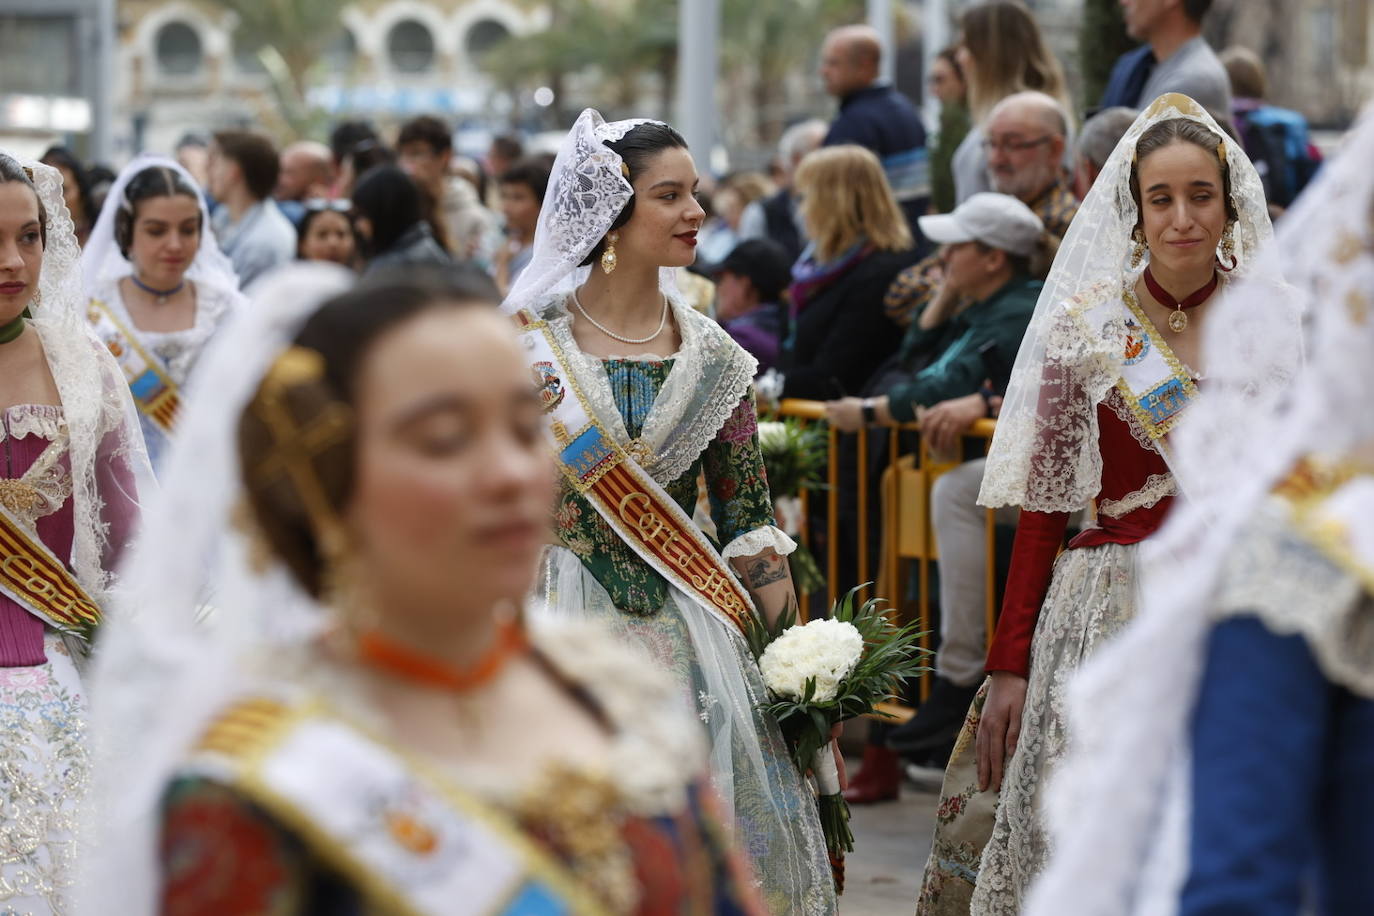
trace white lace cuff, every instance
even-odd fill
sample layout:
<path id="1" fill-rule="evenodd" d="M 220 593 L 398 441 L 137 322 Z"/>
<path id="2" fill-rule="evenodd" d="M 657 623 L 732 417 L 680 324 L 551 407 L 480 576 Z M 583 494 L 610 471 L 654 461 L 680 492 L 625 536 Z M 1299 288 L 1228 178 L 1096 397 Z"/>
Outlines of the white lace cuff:
<path id="1" fill-rule="evenodd" d="M 795 541 L 779 528 L 770 525 L 755 529 L 739 536 L 726 545 L 722 552 L 723 558 L 727 560 L 737 557 L 745 557 L 755 555 L 771 547 L 779 556 L 785 556 L 795 551 L 797 545 Z"/>

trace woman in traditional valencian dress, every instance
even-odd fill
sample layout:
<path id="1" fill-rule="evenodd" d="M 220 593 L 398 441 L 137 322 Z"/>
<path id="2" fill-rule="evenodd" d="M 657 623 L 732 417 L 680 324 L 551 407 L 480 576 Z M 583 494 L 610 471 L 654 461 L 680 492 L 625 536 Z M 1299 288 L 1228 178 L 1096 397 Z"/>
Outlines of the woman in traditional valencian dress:
<path id="1" fill-rule="evenodd" d="M 1362 408 L 1374 397 L 1374 248 L 1374 117 L 1367 111 L 1333 159 L 1280 223 L 1273 245 L 1261 253 L 1258 275 L 1235 287 L 1219 305 L 1207 334 L 1208 386 L 1176 444 L 1180 472 L 1225 483 L 1178 511 L 1142 554 L 1144 601 L 1138 619 L 1069 685 L 1070 726 L 1088 738 L 1074 745 L 1046 802 L 1055 851 L 1027 906 L 1034 916 L 1071 912 L 1094 916 L 1236 913 L 1275 916 L 1374 913 L 1374 644 L 1374 412 Z M 1279 397 L 1256 397 L 1249 381 L 1257 365 L 1280 365 L 1291 342 L 1291 322 L 1283 319 L 1295 302 L 1307 308 L 1307 363 Z M 1263 282 L 1267 273 L 1290 283 Z"/>
<path id="2" fill-rule="evenodd" d="M 1048 851 L 1039 811 L 1041 788 L 1068 746 L 1062 707 L 1064 685 L 1076 666 L 1129 622 L 1138 604 L 1136 546 L 1156 530 L 1182 485 L 1171 468 L 1168 436 L 1187 416 L 1206 368 L 1201 361 L 1200 334 L 1224 277 L 1243 274 L 1258 244 L 1272 234 L 1258 177 L 1243 153 L 1190 98 L 1170 94 L 1155 100 L 1121 141 L 1076 217 L 1061 247 L 1020 350 L 985 472 L 979 503 L 1021 507 L 1003 609 L 986 665 L 990 678 L 975 700 L 946 773 L 933 846 L 918 907 L 922 913 L 1016 914 Z M 1072 513 L 1091 503 L 1097 517 L 1058 554 Z"/>
<path id="3" fill-rule="evenodd" d="M 542 409 L 517 342 L 489 280 L 477 274 L 380 273 L 357 287 L 336 267 L 296 266 L 264 281 L 251 312 L 226 328 L 224 344 L 211 352 L 164 478 L 164 495 L 129 566 L 130 618 L 111 628 L 98 660 L 97 683 L 110 687 L 96 711 L 97 730 L 109 749 L 86 910 L 106 914 L 112 886 L 122 913 L 457 914 L 762 914 L 743 856 L 734 852 L 708 784 L 704 743 L 665 676 L 587 622 L 529 634 L 518 608 L 534 584 L 548 530 L 554 473 L 541 431 Z M 195 612 L 207 575 L 209 612 Z"/>
<path id="4" fill-rule="evenodd" d="M 226 316 L 242 301 L 234 269 L 214 238 L 202 193 L 192 177 L 174 161 L 143 155 L 127 166 L 111 188 L 84 253 L 82 267 L 89 299 L 88 317 L 97 334 L 116 357 L 138 406 L 149 454 L 157 468 L 175 427 L 183 388 L 200 354 Z"/>
<path id="5" fill-rule="evenodd" d="M 66 913 L 75 880 L 76 828 L 89 774 L 85 691 L 80 674 L 106 602 L 110 570 L 137 523 L 139 487 L 152 479 L 128 393 L 112 361 L 85 328 L 77 241 L 62 197 L 62 179 L 54 168 L 20 161 L 0 151 L 0 709 L 5 737 L 0 745 L 0 912 Z"/>
<path id="6" fill-rule="evenodd" d="M 775 522 L 758 442 L 752 383 L 756 362 L 714 323 L 685 305 L 677 293 L 672 271 L 692 262 L 703 211 L 694 198 L 698 176 L 682 137 L 664 123 L 645 121 L 606 123 L 590 109 L 578 118 L 557 157 L 536 235 L 533 257 L 502 307 L 517 316 L 545 402 L 563 476 L 542 586 L 544 603 L 552 616 L 584 615 L 610 622 L 629 639 L 648 647 L 676 682 L 711 737 L 713 781 L 732 809 L 742 843 L 750 853 L 771 913 L 833 913 L 836 899 L 812 792 L 790 762 L 777 725 L 756 708 L 766 698 L 758 669 L 741 635 L 741 622 L 755 605 L 771 620 L 796 600 L 784 556 L 795 547 Z M 704 473 L 715 539 L 693 522 L 699 478 Z"/>

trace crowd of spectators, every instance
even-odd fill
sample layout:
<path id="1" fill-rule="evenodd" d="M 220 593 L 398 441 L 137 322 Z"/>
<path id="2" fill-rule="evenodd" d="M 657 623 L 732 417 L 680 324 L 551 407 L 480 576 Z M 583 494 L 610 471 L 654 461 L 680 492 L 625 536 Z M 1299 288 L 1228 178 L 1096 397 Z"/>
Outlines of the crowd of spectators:
<path id="1" fill-rule="evenodd" d="M 938 119 L 926 125 L 914 103 L 883 78 L 882 43 L 870 27 L 838 28 L 817 45 L 818 76 L 837 104 L 832 118 L 801 119 L 783 130 L 769 168 L 708 175 L 699 156 L 706 212 L 694 274 L 678 277 L 684 296 L 714 316 L 759 362 L 761 396 L 824 400 L 830 423 L 841 430 L 919 419 L 932 444 L 954 454 L 965 429 L 996 412 L 1048 264 L 1083 198 L 1139 108 L 1164 91 L 1190 94 L 1229 127 L 1256 163 L 1275 211 L 1289 204 L 1321 163 L 1300 115 L 1267 103 L 1264 68 L 1256 54 L 1236 47 L 1217 55 L 1201 35 L 1209 0 L 1168 4 L 1122 0 L 1126 26 L 1141 46 L 1121 56 L 1097 105 L 1075 106 L 1062 68 L 1028 7 L 1019 0 L 990 0 L 963 9 L 956 41 L 928 63 L 928 88 L 938 104 Z M 496 136 L 480 160 L 457 155 L 452 123 L 421 115 L 385 136 L 367 121 L 343 121 L 326 138 L 297 140 L 278 150 L 266 136 L 238 129 L 185 138 L 173 152 L 205 191 L 217 237 L 245 289 L 276 266 L 292 259 L 329 261 L 364 273 L 386 264 L 465 263 L 485 269 L 505 294 L 530 260 L 552 165 L 551 156 L 533 154 L 513 135 Z M 976 496 L 982 460 L 970 460 L 940 480 L 932 496 L 942 562 L 940 598 L 942 644 L 931 701 L 889 740 L 911 759 L 941 762 L 981 674 L 985 574 Z M 112 177 L 108 169 L 86 168 L 69 150 L 54 146 L 43 159 L 63 172 L 68 207 L 83 241 Z M 895 758 L 876 744 L 848 794 L 856 802 L 894 794 Z"/>

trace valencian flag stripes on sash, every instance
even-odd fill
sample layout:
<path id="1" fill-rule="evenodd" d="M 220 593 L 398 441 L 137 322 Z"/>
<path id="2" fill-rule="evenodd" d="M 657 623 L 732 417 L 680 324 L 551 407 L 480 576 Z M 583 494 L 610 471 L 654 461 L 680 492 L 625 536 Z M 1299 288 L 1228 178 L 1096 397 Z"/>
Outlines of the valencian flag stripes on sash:
<path id="1" fill-rule="evenodd" d="M 220 716 L 202 738 L 184 769 L 234 786 L 281 823 L 296 830 L 316 856 L 347 877 L 369 900 L 368 910 L 406 916 L 596 916 L 607 910 L 561 862 L 517 828 L 508 815 L 354 724 L 320 701 L 304 696 L 244 698 Z"/>
<path id="2" fill-rule="evenodd" d="M 147 416 L 165 433 L 170 435 L 175 425 L 180 403 L 178 387 L 167 374 L 164 365 L 153 355 L 146 351 L 137 338 L 106 303 L 93 298 L 88 311 L 88 318 L 97 335 L 115 357 L 126 379 L 135 402 L 141 412 Z"/>
<path id="3" fill-rule="evenodd" d="M 701 530 L 666 491 L 620 446 L 590 410 L 546 324 L 523 310 L 514 316 L 527 348 L 545 412 L 551 416 L 551 432 L 561 469 L 571 484 L 588 501 L 627 544 L 669 582 L 682 590 L 719 618 L 743 632 L 752 610 L 752 599 Z"/>
<path id="4" fill-rule="evenodd" d="M 35 537 L 26 532 L 4 506 L 0 504 L 0 590 L 42 620 L 60 631 L 88 639 L 101 620 L 100 610 L 62 562 Z"/>

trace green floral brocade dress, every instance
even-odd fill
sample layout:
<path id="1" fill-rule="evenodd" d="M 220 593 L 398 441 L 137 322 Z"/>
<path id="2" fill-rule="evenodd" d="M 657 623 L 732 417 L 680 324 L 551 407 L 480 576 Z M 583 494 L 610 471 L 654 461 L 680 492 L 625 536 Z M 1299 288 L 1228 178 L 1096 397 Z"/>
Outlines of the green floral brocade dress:
<path id="1" fill-rule="evenodd" d="M 673 674 L 711 741 L 712 783 L 733 811 L 739 843 L 748 852 L 766 906 L 773 914 L 835 914 L 835 895 L 812 790 L 792 765 L 776 723 L 756 709 L 766 697 L 760 673 L 739 633 L 665 580 L 620 539 L 592 505 L 564 483 L 554 516 L 557 544 L 548 551 L 542 583 L 543 603 L 549 613 L 594 617 L 646 648 L 657 662 Z M 677 460 L 640 461 L 690 517 L 697 506 L 698 480 L 704 475 L 718 544 L 726 557 L 751 556 L 770 546 L 785 554 L 793 545 L 774 525 L 774 513 L 758 442 L 750 360 L 713 322 L 674 303 L 684 345 L 673 357 L 596 359 L 576 351 L 565 314 L 558 304 L 545 313 L 584 392 L 608 429 L 621 425 L 630 443 L 646 441 L 657 457 L 676 452 Z M 665 434 L 663 410 L 677 418 Z M 667 481 L 657 472 L 667 465 L 675 473 Z M 702 416 L 718 428 L 703 433 Z M 718 403 L 728 389 L 732 405 Z M 618 418 L 605 416 L 612 404 Z"/>

